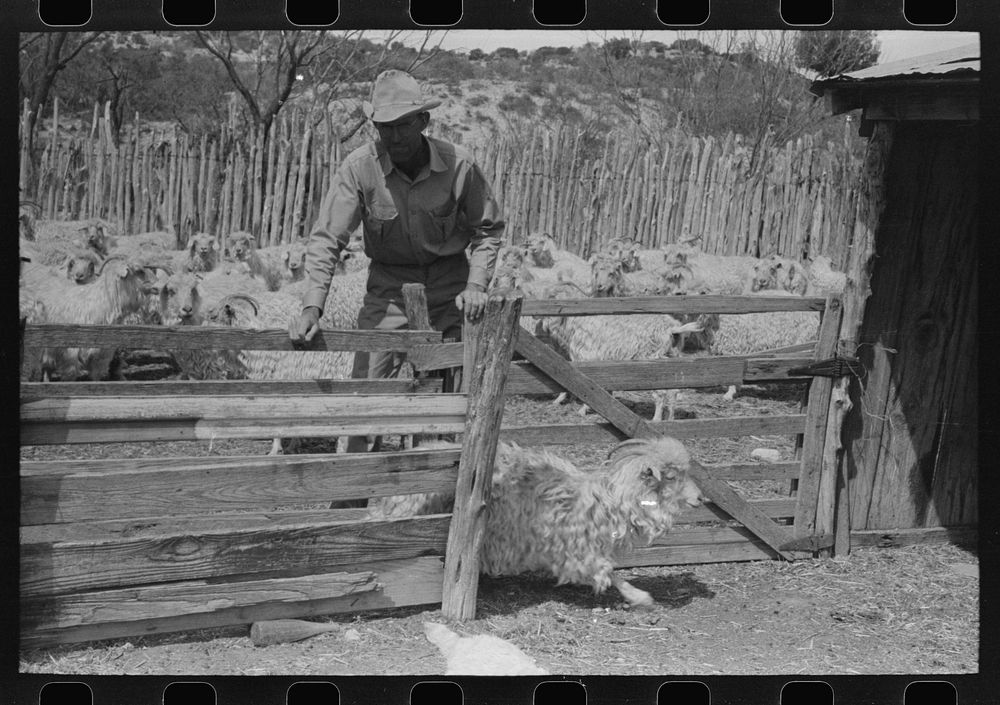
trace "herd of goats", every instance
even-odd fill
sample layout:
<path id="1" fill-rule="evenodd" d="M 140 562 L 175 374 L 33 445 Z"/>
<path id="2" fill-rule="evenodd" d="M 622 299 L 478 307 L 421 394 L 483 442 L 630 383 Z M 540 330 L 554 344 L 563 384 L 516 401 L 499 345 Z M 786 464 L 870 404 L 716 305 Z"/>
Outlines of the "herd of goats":
<path id="1" fill-rule="evenodd" d="M 97 324 L 221 325 L 260 329 L 283 329 L 300 309 L 305 286 L 305 242 L 258 248 L 250 232 L 233 232 L 224 238 L 192 231 L 181 248 L 174 233 L 160 232 L 114 236 L 110 225 L 100 220 L 56 221 L 38 219 L 23 205 L 20 220 L 20 315 L 30 323 Z M 492 288 L 518 290 L 527 298 L 567 298 L 650 295 L 713 294 L 821 295 L 843 289 L 845 275 L 832 269 L 829 258 L 818 257 L 808 265 L 787 258 L 712 255 L 701 251 L 691 242 L 672 243 L 658 249 L 641 249 L 634 241 L 615 237 L 587 259 L 557 247 L 551 236 L 540 234 L 500 249 Z M 721 316 L 714 314 L 679 316 L 656 314 L 527 318 L 526 326 L 572 361 L 654 359 L 689 353 L 740 355 L 815 339 L 818 320 L 816 313 L 802 311 Z M 352 355 L 340 352 L 225 351 L 173 351 L 169 373 L 183 379 L 275 379 L 348 378 Z M 20 378 L 27 381 L 122 379 L 128 352 L 110 349 L 51 349 L 25 351 Z M 341 258 L 320 325 L 326 329 L 353 329 L 365 290 L 368 262 L 356 238 Z M 669 394 L 655 395 L 654 420 L 662 420 L 665 402 L 672 407 Z"/>

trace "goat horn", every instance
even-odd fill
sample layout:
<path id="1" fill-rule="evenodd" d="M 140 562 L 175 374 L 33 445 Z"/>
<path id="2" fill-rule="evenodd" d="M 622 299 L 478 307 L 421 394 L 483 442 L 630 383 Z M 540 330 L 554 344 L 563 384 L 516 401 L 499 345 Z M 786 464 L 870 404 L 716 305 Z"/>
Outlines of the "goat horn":
<path id="1" fill-rule="evenodd" d="M 637 454 L 640 452 L 639 448 L 646 445 L 649 441 L 646 439 L 632 438 L 623 441 L 609 451 L 608 456 L 609 459 L 620 452 L 624 452 L 627 454 Z"/>
<path id="2" fill-rule="evenodd" d="M 259 312 L 259 303 L 251 296 L 244 294 L 231 294 L 226 296 L 219 302 L 218 307 L 220 308 L 231 300 L 243 300 L 250 304 L 256 316 Z"/>
<path id="3" fill-rule="evenodd" d="M 103 274 L 104 268 L 107 264 L 113 260 L 120 260 L 124 261 L 127 259 L 125 255 L 121 254 L 114 254 L 108 256 L 102 263 L 100 268 L 97 273 L 97 276 L 101 276 Z"/>
<path id="4" fill-rule="evenodd" d="M 144 269 L 156 270 L 157 269 L 162 270 L 169 275 L 173 275 L 174 272 L 172 264 L 164 263 L 152 263 L 143 265 Z"/>

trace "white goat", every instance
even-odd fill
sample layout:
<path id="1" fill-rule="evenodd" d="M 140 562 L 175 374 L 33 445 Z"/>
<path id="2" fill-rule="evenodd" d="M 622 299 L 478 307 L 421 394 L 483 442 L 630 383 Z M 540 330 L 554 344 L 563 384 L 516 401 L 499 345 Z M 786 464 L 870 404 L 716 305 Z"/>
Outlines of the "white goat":
<path id="1" fill-rule="evenodd" d="M 806 268 L 794 260 L 773 254 L 762 259 L 754 266 L 751 285 L 751 292 L 757 292 L 765 290 L 783 290 L 799 295 L 805 295 L 807 286 Z"/>
<path id="2" fill-rule="evenodd" d="M 557 246 L 554 239 L 547 233 L 533 233 L 526 238 L 525 247 L 528 262 L 531 266 L 541 268 L 551 268 L 555 265 Z"/>
<path id="3" fill-rule="evenodd" d="M 675 269 L 666 265 L 628 271 L 620 257 L 603 253 L 592 255 L 590 262 L 591 291 L 594 297 L 642 296 L 653 296 L 674 293 Z"/>
<path id="4" fill-rule="evenodd" d="M 218 238 L 210 234 L 198 232 L 191 236 L 187 247 L 188 257 L 186 269 L 192 272 L 211 272 L 218 266 L 220 259 L 220 247 Z"/>
<path id="5" fill-rule="evenodd" d="M 684 274 L 682 286 L 687 292 L 723 295 L 738 295 L 753 291 L 754 270 L 760 260 L 750 256 L 731 256 L 708 254 L 699 250 L 688 243 L 673 243 L 663 247 L 665 264 Z"/>
<path id="6" fill-rule="evenodd" d="M 178 272 L 162 279 L 157 283 L 156 292 L 159 297 L 161 318 L 165 325 L 232 325 L 236 319 L 235 301 L 241 299 L 255 306 L 253 299 L 248 294 L 232 291 L 222 292 L 212 288 L 201 275 L 191 272 Z M 204 380 L 209 379 L 246 379 L 246 371 L 240 359 L 240 352 L 235 350 L 179 349 L 170 351 L 181 371 L 181 378 Z M 214 280 L 239 280 L 240 276 L 218 277 Z"/>
<path id="7" fill-rule="evenodd" d="M 831 259 L 823 254 L 814 258 L 808 268 L 808 283 L 807 292 L 809 296 L 824 296 L 835 293 L 843 293 L 846 287 L 846 273 L 833 269 Z"/>
<path id="8" fill-rule="evenodd" d="M 672 527 L 675 517 L 688 506 L 698 506 L 703 500 L 698 488 L 689 475 L 691 459 L 685 446 L 671 437 L 653 439 L 630 439 L 618 445 L 610 454 L 610 466 L 591 472 L 582 471 L 565 459 L 543 450 L 534 450 L 503 442 L 498 444 L 481 554 L 481 572 L 490 575 L 515 575 L 530 571 L 544 571 L 555 577 L 558 583 L 589 584 L 597 595 L 613 585 L 632 607 L 649 607 L 655 604 L 652 596 L 613 573 L 615 554 L 645 538 L 647 545 Z M 454 501 L 446 495 L 413 495 L 409 501 L 374 502 L 370 514 L 374 517 L 391 517 L 442 512 Z"/>
<path id="9" fill-rule="evenodd" d="M 72 283 L 51 268 L 33 263 L 26 264 L 22 271 L 20 295 L 23 307 L 27 302 L 39 302 L 45 313 L 45 322 L 105 325 L 120 324 L 129 316 L 146 310 L 148 303 L 147 271 L 152 265 L 128 260 L 121 256 L 111 256 L 101 264 L 95 281 L 82 287 Z M 59 369 L 70 372 L 79 378 L 85 375 L 94 381 L 107 376 L 114 349 L 72 349 L 48 349 L 43 355 L 43 366 L 48 371 Z"/>
<path id="10" fill-rule="evenodd" d="M 652 264 L 656 264 L 657 259 L 662 260 L 662 250 L 659 255 L 651 255 L 652 251 L 642 251 L 636 241 L 625 237 L 614 237 L 595 254 L 604 255 L 622 261 L 623 272 L 635 272 L 646 268 L 644 260 L 652 259 Z"/>
<path id="11" fill-rule="evenodd" d="M 588 280 L 590 266 L 588 262 L 574 253 L 558 248 L 551 236 L 546 233 L 530 235 L 524 245 L 526 271 L 530 273 L 532 278 L 554 280 L 562 278 L 571 280 L 581 285 Z"/>
<path id="12" fill-rule="evenodd" d="M 240 265 L 234 269 L 230 266 L 231 270 L 244 272 L 256 276 L 266 276 L 268 270 L 258 252 L 255 238 L 250 232 L 238 231 L 229 234 L 225 239 L 225 247 L 224 254 L 228 262 Z"/>
<path id="13" fill-rule="evenodd" d="M 79 285 L 91 283 L 97 276 L 97 272 L 103 261 L 97 253 L 90 250 L 81 250 L 67 258 L 65 267 L 67 278 Z"/>
<path id="14" fill-rule="evenodd" d="M 305 262 L 307 250 L 307 246 L 305 242 L 300 240 L 281 247 L 281 252 L 280 256 L 282 265 L 281 268 L 282 276 L 286 283 L 299 281 L 304 279 L 305 275 Z"/>

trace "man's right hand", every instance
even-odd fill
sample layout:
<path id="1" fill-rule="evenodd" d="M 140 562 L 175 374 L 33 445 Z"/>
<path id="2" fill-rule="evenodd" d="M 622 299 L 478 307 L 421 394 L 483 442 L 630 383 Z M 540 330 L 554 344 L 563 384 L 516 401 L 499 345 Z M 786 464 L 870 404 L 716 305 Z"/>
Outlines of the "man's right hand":
<path id="1" fill-rule="evenodd" d="M 309 306 L 304 309 L 297 318 L 292 318 L 289 324 L 289 333 L 293 344 L 301 344 L 312 340 L 319 329 L 319 321 L 321 313 L 317 307 Z"/>

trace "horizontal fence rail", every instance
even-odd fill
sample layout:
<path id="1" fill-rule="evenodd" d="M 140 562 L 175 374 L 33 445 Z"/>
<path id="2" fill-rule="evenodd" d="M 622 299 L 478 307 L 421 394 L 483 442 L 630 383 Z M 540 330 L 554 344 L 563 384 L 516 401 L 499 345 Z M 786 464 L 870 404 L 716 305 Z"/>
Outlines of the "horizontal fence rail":
<path id="1" fill-rule="evenodd" d="M 397 330 L 320 330 L 305 347 L 294 346 L 286 329 L 255 330 L 227 327 L 132 325 L 107 326 L 74 324 L 27 324 L 23 336 L 23 345 L 28 348 L 89 346 L 100 347 L 179 349 L 226 349 L 292 351 L 297 350 L 320 351 L 383 351 L 406 352 L 416 345 L 422 345 L 441 341 L 443 335 L 437 331 Z"/>

